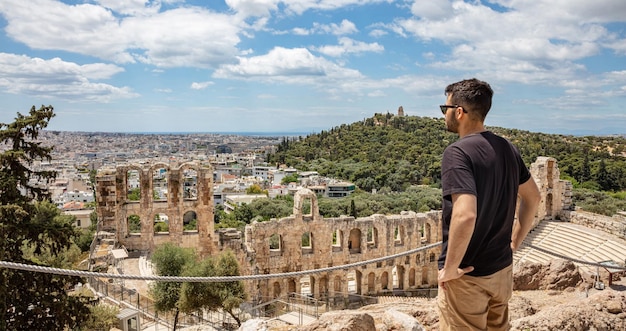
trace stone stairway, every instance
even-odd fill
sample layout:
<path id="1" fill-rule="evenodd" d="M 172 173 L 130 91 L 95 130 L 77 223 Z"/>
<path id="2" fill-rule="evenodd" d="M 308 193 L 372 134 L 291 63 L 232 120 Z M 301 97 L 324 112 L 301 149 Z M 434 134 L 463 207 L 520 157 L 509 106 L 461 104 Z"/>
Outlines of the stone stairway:
<path id="1" fill-rule="evenodd" d="M 527 246 L 529 244 L 570 258 L 588 262 L 598 263 L 605 261 L 613 261 L 619 263 L 624 263 L 626 256 L 626 241 L 611 235 L 598 232 L 578 225 L 565 222 L 543 221 L 529 233 L 522 246 L 514 255 L 514 264 L 524 261 L 540 263 L 546 263 L 555 257 Z M 582 271 L 592 275 L 596 273 L 596 267 L 590 266 L 580 263 L 575 263 Z"/>

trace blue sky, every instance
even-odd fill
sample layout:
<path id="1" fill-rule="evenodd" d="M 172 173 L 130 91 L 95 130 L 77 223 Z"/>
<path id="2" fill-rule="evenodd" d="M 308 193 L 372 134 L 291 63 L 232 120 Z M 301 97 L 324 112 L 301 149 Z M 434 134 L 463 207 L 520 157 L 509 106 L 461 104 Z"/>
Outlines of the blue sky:
<path id="1" fill-rule="evenodd" d="M 438 105 L 445 102 L 443 91 L 447 84 L 472 76 L 489 82 L 495 90 L 494 104 L 485 124 L 537 132 L 601 134 L 626 133 L 626 0 L 495 0 L 491 1 L 403 0 L 248 0 L 204 1 L 90 0 L 80 1 L 30 0 L 1 0 L 0 11 L 0 122 L 11 123 L 18 112 L 27 113 L 31 106 L 54 105 L 56 115 L 48 129 L 70 131 L 145 132 L 317 132 L 370 117 L 375 113 L 396 112 L 401 105 L 407 115 L 441 117 Z"/>

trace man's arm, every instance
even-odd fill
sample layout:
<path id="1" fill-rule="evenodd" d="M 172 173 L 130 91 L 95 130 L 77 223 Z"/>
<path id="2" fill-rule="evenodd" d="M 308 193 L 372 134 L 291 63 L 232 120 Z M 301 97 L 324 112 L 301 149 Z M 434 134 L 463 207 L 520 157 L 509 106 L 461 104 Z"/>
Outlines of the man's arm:
<path id="1" fill-rule="evenodd" d="M 445 288 L 444 282 L 459 278 L 464 274 L 473 270 L 473 266 L 471 266 L 461 269 L 459 267 L 464 256 L 474 231 L 477 214 L 477 201 L 476 196 L 469 194 L 452 194 L 452 212 L 448 237 L 448 244 L 445 263 L 443 269 L 439 271 L 438 277 L 439 285 Z"/>
<path id="2" fill-rule="evenodd" d="M 518 221 L 514 225 L 512 234 L 511 247 L 514 252 L 519 248 L 523 240 L 531 229 L 541 198 L 538 188 L 533 178 L 532 177 L 521 185 L 520 184 L 518 193 L 520 200 L 518 214 Z"/>

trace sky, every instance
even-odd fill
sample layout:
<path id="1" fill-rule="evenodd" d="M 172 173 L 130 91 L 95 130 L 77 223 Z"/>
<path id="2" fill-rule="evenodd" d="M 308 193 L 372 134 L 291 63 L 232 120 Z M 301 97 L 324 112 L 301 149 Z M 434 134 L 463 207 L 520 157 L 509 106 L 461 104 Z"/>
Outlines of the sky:
<path id="1" fill-rule="evenodd" d="M 208 1 L 160 0 L 0 0 L 0 124 L 13 122 L 18 112 L 26 115 L 32 106 L 53 105 L 56 115 L 48 125 L 48 130 L 114 132 L 286 132 L 315 133 L 368 118 L 377 113 L 396 113 L 401 105 L 408 116 L 442 117 L 438 105 L 445 103 L 444 89 L 450 83 L 473 77 L 489 82 L 495 92 L 492 108 L 484 124 L 551 134 L 626 134 L 626 0 L 505 0 L 475 1 L 421 0 L 212 0 Z"/>

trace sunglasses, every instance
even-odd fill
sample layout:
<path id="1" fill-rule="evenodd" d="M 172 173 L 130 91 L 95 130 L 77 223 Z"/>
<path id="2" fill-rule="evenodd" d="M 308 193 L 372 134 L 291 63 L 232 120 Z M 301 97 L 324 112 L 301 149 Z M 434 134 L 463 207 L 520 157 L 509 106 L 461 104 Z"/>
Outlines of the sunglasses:
<path id="1" fill-rule="evenodd" d="M 450 108 L 454 108 L 461 107 L 464 113 L 469 113 L 464 108 L 458 105 L 439 105 L 440 109 L 444 115 L 445 115 L 448 109 Z"/>

